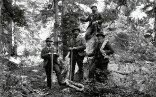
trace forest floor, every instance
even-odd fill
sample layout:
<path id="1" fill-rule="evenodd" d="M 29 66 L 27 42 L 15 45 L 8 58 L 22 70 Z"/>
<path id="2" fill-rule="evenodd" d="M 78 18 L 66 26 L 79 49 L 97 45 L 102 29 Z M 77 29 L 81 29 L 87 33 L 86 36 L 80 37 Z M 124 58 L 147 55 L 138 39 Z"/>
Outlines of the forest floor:
<path id="1" fill-rule="evenodd" d="M 78 92 L 65 86 L 59 86 L 57 82 L 57 80 L 55 74 L 54 75 L 54 81 L 51 89 L 48 89 L 46 83 L 46 76 L 44 68 L 40 65 L 31 66 L 27 64 L 24 65 L 20 64 L 22 66 L 16 66 L 19 64 L 15 64 L 6 59 L 5 59 L 1 57 L 0 65 L 1 67 L 1 71 L 4 72 L 0 74 L 4 76 L 2 77 L 1 75 L 1 80 L 3 80 L 3 83 L 1 83 L 1 93 L 0 97 L 88 97 L 83 95 L 85 94 Z"/>
<path id="2" fill-rule="evenodd" d="M 105 84 L 100 83 L 96 83 L 92 84 L 83 83 L 85 87 L 85 91 L 81 92 L 79 92 L 73 89 L 63 86 L 59 86 L 55 79 L 54 78 L 55 82 L 53 84 L 52 89 L 47 89 L 46 84 L 46 77 L 45 72 L 41 64 L 37 65 L 26 65 L 19 64 L 21 65 L 15 64 L 14 64 L 8 60 L 3 58 L 2 57 L 0 62 L 1 68 L 1 84 L 0 82 L 1 87 L 0 91 L 1 93 L 0 97 L 151 97 L 151 96 L 133 89 L 121 87 L 116 86 L 112 79 L 110 78 L 108 79 Z M 114 68 L 113 66 L 117 67 L 111 63 L 109 68 Z M 70 89 L 69 90 L 69 91 L 66 90 Z"/>

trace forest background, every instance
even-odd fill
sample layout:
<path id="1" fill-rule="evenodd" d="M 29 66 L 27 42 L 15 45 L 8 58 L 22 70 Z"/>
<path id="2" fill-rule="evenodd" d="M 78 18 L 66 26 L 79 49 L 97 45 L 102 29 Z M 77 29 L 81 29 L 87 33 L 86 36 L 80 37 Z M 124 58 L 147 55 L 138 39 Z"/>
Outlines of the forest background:
<path id="1" fill-rule="evenodd" d="M 111 79 L 115 85 L 123 87 L 128 87 L 134 90 L 152 95 L 156 95 L 155 79 L 156 79 L 155 71 L 156 53 L 156 34 L 156 21 L 155 23 L 156 15 L 156 2 L 153 0 L 88 0 L 0 0 L 0 45 L 1 67 L 1 75 L 7 75 L 3 73 L 6 71 L 4 68 L 7 63 L 4 62 L 6 59 L 19 65 L 16 67 L 25 66 L 32 66 L 41 65 L 43 60 L 40 58 L 40 54 L 41 50 L 45 45 L 45 39 L 50 36 L 54 41 L 56 48 L 61 56 L 63 60 L 67 54 L 68 41 L 70 40 L 72 34 L 71 31 L 74 27 L 79 27 L 82 31 L 81 35 L 84 35 L 87 28 L 88 23 L 81 23 L 78 18 L 82 17 L 86 18 L 91 11 L 90 6 L 93 4 L 97 4 L 99 12 L 103 13 L 104 21 L 102 27 L 104 32 L 111 43 L 115 51 L 114 57 L 109 67 L 110 70 L 114 72 L 111 73 Z M 91 52 L 92 50 L 90 43 L 92 43 L 92 39 L 91 41 L 87 43 L 87 52 Z M 6 82 L 5 77 L 2 80 Z M 0 84 L 4 86 L 4 83 Z"/>

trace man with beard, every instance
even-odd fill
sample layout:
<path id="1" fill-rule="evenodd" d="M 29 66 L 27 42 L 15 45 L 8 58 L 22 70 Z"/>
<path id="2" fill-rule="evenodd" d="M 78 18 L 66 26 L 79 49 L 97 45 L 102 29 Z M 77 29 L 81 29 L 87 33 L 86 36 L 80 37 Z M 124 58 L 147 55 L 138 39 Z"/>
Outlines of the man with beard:
<path id="1" fill-rule="evenodd" d="M 80 21 L 84 22 L 88 22 L 89 20 L 89 25 L 87 29 L 85 37 L 86 41 L 87 41 L 92 38 L 93 35 L 96 35 L 97 32 L 100 32 L 101 28 L 101 27 L 103 20 L 102 14 L 99 13 L 97 9 L 97 6 L 93 5 L 92 8 L 91 6 L 92 12 L 86 19 L 80 18 Z"/>
<path id="2" fill-rule="evenodd" d="M 52 42 L 51 38 L 47 38 L 46 41 L 46 47 L 42 49 L 41 54 L 41 58 L 44 59 L 44 65 L 43 63 L 44 66 L 47 78 L 47 85 L 50 89 L 51 87 L 51 80 L 52 82 L 51 77 L 51 73 L 52 69 L 51 71 L 52 57 L 52 52 L 53 54 L 53 68 L 56 74 L 58 81 L 59 85 L 64 85 L 66 84 L 62 82 L 62 78 L 61 71 L 60 67 L 61 67 L 57 60 L 57 58 L 60 56 L 58 54 L 54 54 L 54 46 L 52 46 L 53 40 Z"/>
<path id="3" fill-rule="evenodd" d="M 85 55 L 85 51 L 84 51 L 86 47 L 85 39 L 83 38 L 79 35 L 80 31 L 80 29 L 78 28 L 76 28 L 72 30 L 73 36 L 74 36 L 72 40 L 70 42 L 71 46 L 69 47 L 70 53 L 71 51 L 70 56 L 71 59 L 70 60 L 72 64 L 69 64 L 72 66 L 71 75 L 71 79 L 73 82 L 74 78 L 75 67 L 76 63 L 77 63 L 79 70 L 78 69 L 79 76 L 79 81 L 82 81 L 83 79 L 83 60 Z"/>
<path id="4" fill-rule="evenodd" d="M 95 42 L 95 47 L 93 52 L 89 54 L 85 54 L 90 57 L 93 56 L 93 60 L 91 65 L 89 69 L 89 75 L 90 81 L 94 81 L 93 80 L 96 74 L 96 80 L 100 81 L 99 76 L 99 74 L 97 77 L 96 70 L 98 69 L 102 71 L 107 71 L 107 67 L 108 67 L 109 60 L 108 56 L 114 53 L 114 52 L 109 42 L 110 41 L 105 40 L 105 36 L 102 31 L 101 33 L 99 33 L 96 35 L 98 40 L 96 44 Z M 105 79 L 107 79 L 107 74 L 104 75 Z"/>

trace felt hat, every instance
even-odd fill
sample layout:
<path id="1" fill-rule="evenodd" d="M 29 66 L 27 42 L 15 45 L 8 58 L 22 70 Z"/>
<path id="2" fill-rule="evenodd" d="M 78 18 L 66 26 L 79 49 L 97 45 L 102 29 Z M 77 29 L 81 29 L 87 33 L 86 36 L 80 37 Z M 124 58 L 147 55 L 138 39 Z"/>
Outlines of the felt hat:
<path id="1" fill-rule="evenodd" d="M 76 30 L 78 30 L 80 33 L 80 29 L 79 28 L 75 28 L 71 31 L 74 32 Z"/>
<path id="2" fill-rule="evenodd" d="M 48 42 L 52 42 L 54 41 L 50 38 L 48 38 L 44 41 Z"/>
<path id="3" fill-rule="evenodd" d="M 97 33 L 96 36 L 96 37 L 101 36 L 105 37 L 106 36 L 102 33 L 104 32 L 99 32 L 101 33 Z"/>

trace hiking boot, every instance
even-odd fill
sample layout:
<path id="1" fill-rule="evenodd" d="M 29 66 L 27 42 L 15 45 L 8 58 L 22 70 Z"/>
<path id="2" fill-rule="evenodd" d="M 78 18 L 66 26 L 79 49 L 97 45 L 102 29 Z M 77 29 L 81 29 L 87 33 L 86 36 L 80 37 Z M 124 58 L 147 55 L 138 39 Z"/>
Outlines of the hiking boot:
<path id="1" fill-rule="evenodd" d="M 60 86 L 66 86 L 66 82 L 58 82 Z"/>

